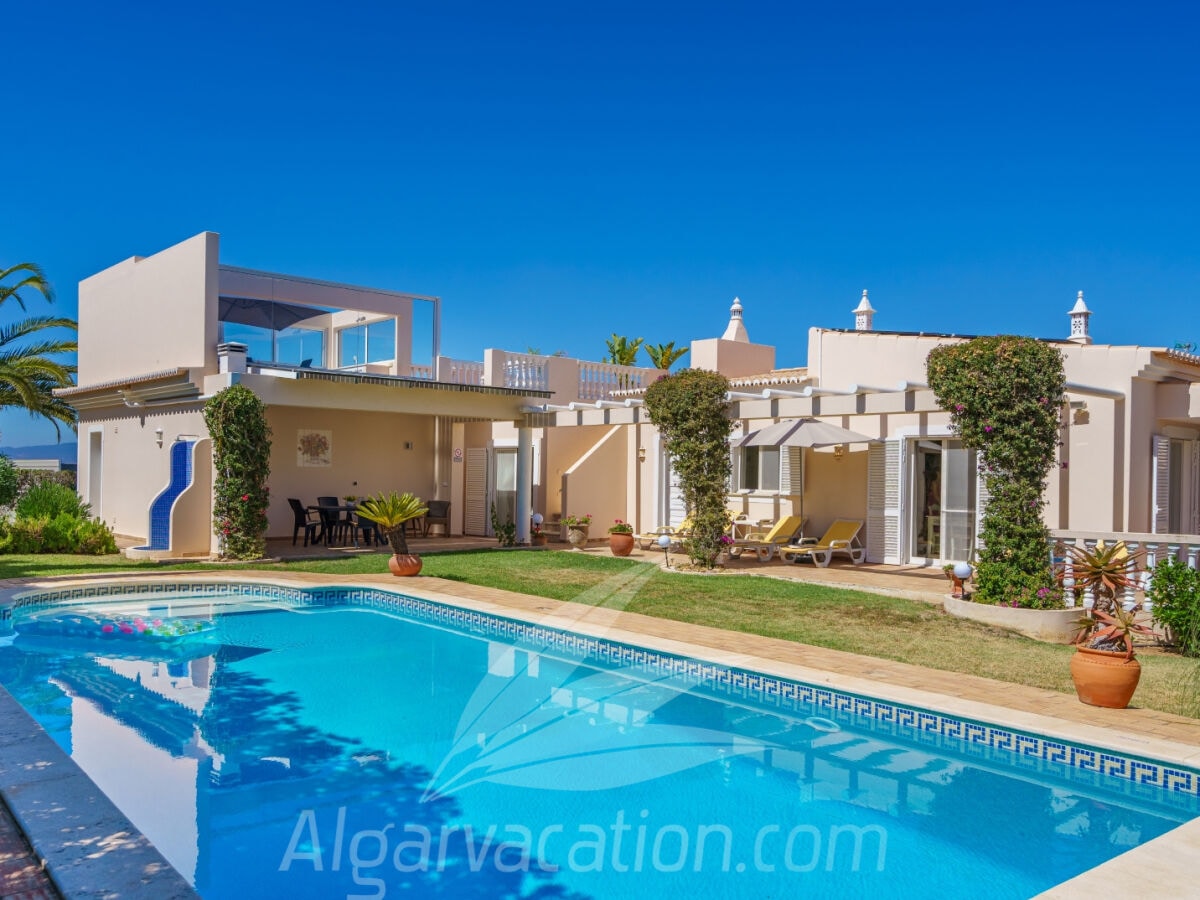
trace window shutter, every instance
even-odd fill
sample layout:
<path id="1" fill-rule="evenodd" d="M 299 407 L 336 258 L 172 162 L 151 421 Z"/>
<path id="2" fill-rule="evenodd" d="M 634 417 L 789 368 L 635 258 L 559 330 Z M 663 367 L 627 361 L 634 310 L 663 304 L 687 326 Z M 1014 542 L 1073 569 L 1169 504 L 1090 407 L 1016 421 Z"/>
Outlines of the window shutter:
<path id="1" fill-rule="evenodd" d="M 487 499 L 488 495 L 487 472 L 487 448 L 467 448 L 465 456 L 464 516 L 463 527 L 464 534 L 476 536 L 486 536 L 487 522 Z"/>
<path id="2" fill-rule="evenodd" d="M 678 476 L 672 463 L 668 456 L 668 476 L 669 480 L 668 497 L 668 522 L 662 523 L 673 527 L 681 524 L 687 515 L 682 489 Z"/>
<path id="3" fill-rule="evenodd" d="M 900 564 L 900 503 L 901 489 L 900 440 L 892 439 L 884 442 L 870 444 L 868 451 L 868 471 L 866 557 L 869 562 L 879 562 L 889 564 Z"/>
<path id="4" fill-rule="evenodd" d="M 798 496 L 803 494 L 804 484 L 803 449 L 799 447 L 787 447 L 781 448 L 780 463 L 780 494 Z"/>
<path id="5" fill-rule="evenodd" d="M 1170 501 L 1169 497 L 1170 485 L 1170 439 L 1155 434 L 1152 438 L 1152 453 L 1153 457 L 1151 527 L 1152 534 L 1166 533 L 1168 529 Z"/>
<path id="6" fill-rule="evenodd" d="M 982 549 L 983 545 L 982 537 L 983 519 L 990 496 L 987 486 L 985 474 L 982 468 L 982 456 L 977 456 L 976 491 L 975 525 L 971 543 L 972 549 L 977 552 Z"/>
<path id="7" fill-rule="evenodd" d="M 1191 526 L 1189 534 L 1200 534 L 1200 441 L 1190 441 L 1191 448 L 1190 513 Z"/>

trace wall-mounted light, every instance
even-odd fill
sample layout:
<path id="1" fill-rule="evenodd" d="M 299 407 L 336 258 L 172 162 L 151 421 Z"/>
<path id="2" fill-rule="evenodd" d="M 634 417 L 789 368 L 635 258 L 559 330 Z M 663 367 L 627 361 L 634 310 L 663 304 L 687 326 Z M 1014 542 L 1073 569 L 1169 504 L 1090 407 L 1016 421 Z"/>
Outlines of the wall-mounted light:
<path id="1" fill-rule="evenodd" d="M 158 447 L 162 448 L 164 441 L 164 429 L 160 427 L 156 428 L 154 432 L 156 441 Z"/>
<path id="2" fill-rule="evenodd" d="M 844 447 L 841 445 L 835 445 L 833 452 L 834 459 L 837 461 L 841 461 L 843 457 L 844 453 Z"/>
<path id="3" fill-rule="evenodd" d="M 646 460 L 646 449 L 643 445 L 637 448 L 637 458 L 639 463 L 644 463 Z"/>

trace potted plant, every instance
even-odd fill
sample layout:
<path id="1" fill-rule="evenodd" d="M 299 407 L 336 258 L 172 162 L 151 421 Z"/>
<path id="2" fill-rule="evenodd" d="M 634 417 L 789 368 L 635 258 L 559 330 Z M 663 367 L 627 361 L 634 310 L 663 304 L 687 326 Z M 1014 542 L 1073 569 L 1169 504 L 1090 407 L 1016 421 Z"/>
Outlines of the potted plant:
<path id="1" fill-rule="evenodd" d="M 1082 702 L 1092 705 L 1123 709 L 1128 705 L 1140 678 L 1141 664 L 1134 658 L 1133 635 L 1152 635 L 1152 630 L 1134 621 L 1140 607 L 1122 608 L 1117 596 L 1128 593 L 1140 586 L 1138 568 L 1141 552 L 1131 553 L 1123 542 L 1106 543 L 1101 541 L 1092 546 L 1069 545 L 1066 549 L 1075 588 L 1083 591 L 1085 615 L 1078 622 L 1080 630 L 1074 641 L 1078 649 L 1071 661 L 1071 672 L 1077 693 Z M 1066 569 L 1059 577 L 1065 581 Z"/>
<path id="2" fill-rule="evenodd" d="M 733 537 L 727 534 L 722 534 L 718 540 L 719 550 L 715 562 L 716 565 L 725 566 L 729 564 L 731 556 L 731 549 L 735 542 Z"/>
<path id="3" fill-rule="evenodd" d="M 393 554 L 389 561 L 389 568 L 395 576 L 411 576 L 419 574 L 422 564 L 420 556 L 409 551 L 406 539 L 407 523 L 426 514 L 428 510 L 423 501 L 412 493 L 398 494 L 394 491 L 387 495 L 381 494 L 364 500 L 356 509 L 356 514 L 376 523 L 391 547 Z"/>
<path id="4" fill-rule="evenodd" d="M 586 545 L 588 538 L 588 530 L 593 516 L 589 513 L 581 516 L 573 515 L 565 516 L 562 522 L 568 529 L 567 536 L 568 542 L 576 549 L 581 549 Z"/>
<path id="5" fill-rule="evenodd" d="M 608 528 L 610 548 L 611 553 L 615 556 L 624 557 L 630 555 L 634 547 L 633 526 L 617 518 L 613 525 Z"/>
<path id="6" fill-rule="evenodd" d="M 1154 636 L 1151 629 L 1136 622 L 1137 606 L 1130 610 L 1118 607 L 1109 612 L 1096 609 L 1080 620 L 1080 631 L 1076 639 L 1077 650 L 1071 660 L 1070 669 L 1079 700 L 1090 705 L 1120 709 L 1125 708 L 1133 696 L 1140 678 L 1141 666 L 1134 654 L 1133 635 Z"/>
<path id="7" fill-rule="evenodd" d="M 1096 610 L 1110 612 L 1117 607 L 1117 595 L 1137 589 L 1140 585 L 1138 566 L 1144 555 L 1142 550 L 1131 553 L 1122 540 L 1107 545 L 1104 541 L 1099 541 L 1093 547 L 1073 545 L 1066 546 L 1067 558 L 1070 562 L 1075 589 L 1084 592 L 1084 607 L 1088 608 L 1087 599 L 1090 594 Z M 1058 575 L 1059 583 L 1066 582 L 1066 567 Z"/>
<path id="8" fill-rule="evenodd" d="M 545 546 L 548 541 L 548 536 L 542 528 L 543 516 L 539 513 L 535 513 L 531 518 L 531 529 L 530 540 L 532 546 Z"/>

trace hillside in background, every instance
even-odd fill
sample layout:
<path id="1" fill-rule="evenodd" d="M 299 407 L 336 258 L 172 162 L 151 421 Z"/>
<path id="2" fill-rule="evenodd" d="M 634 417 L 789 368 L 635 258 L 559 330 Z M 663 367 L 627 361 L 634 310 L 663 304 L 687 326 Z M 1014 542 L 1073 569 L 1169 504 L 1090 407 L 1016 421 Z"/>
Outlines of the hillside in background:
<path id="1" fill-rule="evenodd" d="M 77 444 L 73 438 L 57 444 L 32 445 L 23 447 L 0 447 L 0 453 L 14 459 L 57 459 L 64 463 L 76 464 L 77 460 Z"/>

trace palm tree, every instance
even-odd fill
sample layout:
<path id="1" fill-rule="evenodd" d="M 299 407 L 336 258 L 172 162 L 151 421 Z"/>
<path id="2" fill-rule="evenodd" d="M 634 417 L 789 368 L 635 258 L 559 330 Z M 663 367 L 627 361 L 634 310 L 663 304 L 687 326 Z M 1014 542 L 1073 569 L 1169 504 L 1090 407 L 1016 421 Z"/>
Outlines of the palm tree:
<path id="1" fill-rule="evenodd" d="M 54 389 L 72 386 L 76 367 L 53 358 L 57 355 L 77 352 L 77 340 L 43 336 L 45 331 L 62 328 L 77 331 L 77 323 L 70 318 L 51 316 L 31 316 L 0 327 L 0 408 L 23 407 L 32 415 L 46 418 L 55 426 L 56 434 L 61 435 L 60 423 L 76 430 L 76 413 L 66 402 L 54 396 Z M 0 271 L 0 308 L 10 299 L 14 300 L 24 313 L 26 307 L 22 291 L 37 291 L 48 304 L 54 301 L 53 290 L 39 267 L 31 263 L 20 263 Z"/>
<path id="2" fill-rule="evenodd" d="M 607 343 L 608 355 L 606 361 L 613 364 L 625 366 L 633 366 L 636 362 L 637 353 L 644 343 L 644 339 L 640 337 L 632 340 L 614 333 Z"/>
<path id="3" fill-rule="evenodd" d="M 673 341 L 663 344 L 645 345 L 646 352 L 655 368 L 668 371 L 672 365 L 688 352 L 688 348 L 676 349 Z"/>

